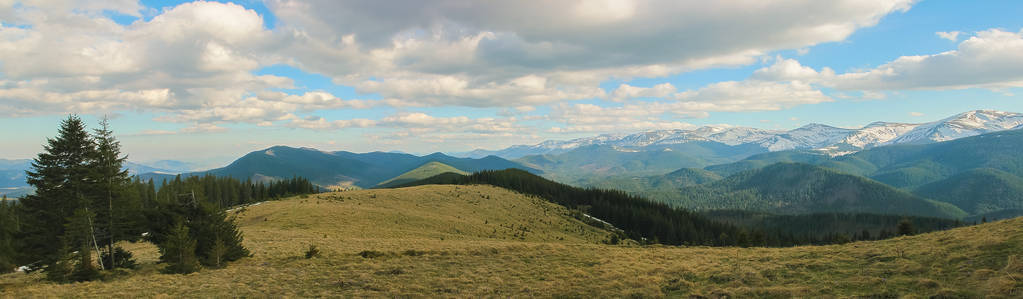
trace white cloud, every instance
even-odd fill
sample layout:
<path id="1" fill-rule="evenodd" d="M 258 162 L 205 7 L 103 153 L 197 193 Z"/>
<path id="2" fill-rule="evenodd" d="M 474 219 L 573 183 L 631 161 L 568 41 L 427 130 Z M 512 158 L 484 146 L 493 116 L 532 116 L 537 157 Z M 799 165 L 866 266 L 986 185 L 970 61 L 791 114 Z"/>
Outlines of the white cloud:
<path id="1" fill-rule="evenodd" d="M 925 116 L 925 114 L 920 112 L 909 112 L 909 115 L 913 117 L 920 117 Z"/>
<path id="2" fill-rule="evenodd" d="M 795 80 L 845 91 L 856 91 L 862 93 L 862 98 L 877 99 L 885 97 L 885 92 L 904 90 L 939 90 L 977 88 L 998 89 L 1023 86 L 1023 32 L 1010 32 L 996 29 L 979 32 L 959 44 L 956 50 L 929 55 L 903 56 L 869 70 L 849 72 L 838 74 L 827 68 L 817 71 L 802 65 L 797 61 L 790 59 L 779 59 L 771 66 L 755 71 L 753 78 L 760 80 L 783 81 Z"/>
<path id="3" fill-rule="evenodd" d="M 273 0 L 268 3 L 284 31 L 290 32 L 288 45 L 282 48 L 289 61 L 305 69 L 331 76 L 337 83 L 357 86 L 361 92 L 381 93 L 385 98 L 395 98 L 409 105 L 495 107 L 541 104 L 600 96 L 599 83 L 611 78 L 659 77 L 713 66 L 749 64 L 771 50 L 802 48 L 825 42 L 840 41 L 859 28 L 871 26 L 888 13 L 907 10 L 914 1 L 892 0 L 819 2 L 808 0 L 732 2 L 630 0 L 485 2 L 453 0 L 395 2 Z"/>
<path id="4" fill-rule="evenodd" d="M 952 41 L 958 41 L 958 37 L 961 32 L 957 31 L 950 31 L 948 32 L 936 32 L 935 34 L 940 38 Z"/>

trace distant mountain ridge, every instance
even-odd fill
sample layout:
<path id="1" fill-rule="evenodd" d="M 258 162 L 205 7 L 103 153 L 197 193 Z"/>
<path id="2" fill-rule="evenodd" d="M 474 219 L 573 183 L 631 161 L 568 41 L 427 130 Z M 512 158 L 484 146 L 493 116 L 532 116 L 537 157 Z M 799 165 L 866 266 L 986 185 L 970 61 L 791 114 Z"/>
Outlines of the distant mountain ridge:
<path id="1" fill-rule="evenodd" d="M 840 213 L 867 213 L 893 215 L 907 215 L 950 218 L 963 218 L 967 213 L 951 204 L 926 199 L 866 178 L 808 164 L 796 163 L 778 163 L 762 168 L 741 172 L 714 182 L 680 189 L 677 197 L 666 201 L 670 204 L 698 210 L 739 210 L 760 211 L 783 214 Z"/>
<path id="2" fill-rule="evenodd" d="M 539 170 L 495 156 L 490 156 L 478 159 L 452 157 L 441 153 L 419 156 L 409 154 L 380 152 L 358 153 L 343 151 L 330 152 L 309 148 L 296 148 L 284 146 L 275 146 L 269 148 L 248 153 L 225 167 L 204 171 L 188 173 L 184 175 L 196 175 L 211 174 L 219 176 L 228 176 L 243 180 L 250 179 L 256 181 L 281 179 L 301 176 L 320 186 L 330 188 L 371 188 L 387 180 L 394 178 L 431 162 L 437 162 L 464 172 L 475 172 L 483 170 L 499 170 L 515 168 L 537 173 Z"/>
<path id="3" fill-rule="evenodd" d="M 988 110 L 974 110 L 932 122 L 918 124 L 883 122 L 875 122 L 858 129 L 841 128 L 822 124 L 811 124 L 789 131 L 759 129 L 746 127 L 722 127 L 708 126 L 690 130 L 662 130 L 642 132 L 633 134 L 609 134 L 563 141 L 550 140 L 534 145 L 518 145 L 495 151 L 476 150 L 458 155 L 468 157 L 479 157 L 494 155 L 509 159 L 514 159 L 532 155 L 558 154 L 589 145 L 602 145 L 636 149 L 656 145 L 666 145 L 702 141 L 709 141 L 732 145 L 756 145 L 768 151 L 803 150 L 815 150 L 831 155 L 843 155 L 874 147 L 897 144 L 920 144 L 946 141 L 998 131 L 1023 128 L 1023 113 Z"/>

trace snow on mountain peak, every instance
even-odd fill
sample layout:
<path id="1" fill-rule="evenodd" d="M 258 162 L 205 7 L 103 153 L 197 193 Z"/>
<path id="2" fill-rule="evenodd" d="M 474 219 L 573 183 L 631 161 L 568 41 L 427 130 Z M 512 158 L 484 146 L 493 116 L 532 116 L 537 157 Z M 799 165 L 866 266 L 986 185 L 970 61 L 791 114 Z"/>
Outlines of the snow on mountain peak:
<path id="1" fill-rule="evenodd" d="M 679 144 L 690 142 L 709 141 L 730 145 L 756 144 L 770 151 L 802 149 L 814 150 L 833 155 L 853 153 L 864 149 L 891 144 L 940 142 L 997 131 L 1023 128 L 1023 114 L 1019 113 L 988 110 L 977 110 L 963 113 L 934 122 L 919 124 L 884 122 L 874 122 L 858 129 L 841 128 L 823 124 L 813 123 L 789 131 L 771 130 L 746 127 L 718 126 L 705 126 L 690 130 L 681 129 L 648 131 L 631 134 L 609 134 L 563 141 L 549 140 L 532 146 L 524 145 L 513 146 L 499 151 L 473 151 L 474 154 L 494 154 L 507 158 L 516 158 L 528 155 L 562 153 L 582 146 L 597 145 L 613 146 L 617 150 L 637 150 L 647 146 Z"/>

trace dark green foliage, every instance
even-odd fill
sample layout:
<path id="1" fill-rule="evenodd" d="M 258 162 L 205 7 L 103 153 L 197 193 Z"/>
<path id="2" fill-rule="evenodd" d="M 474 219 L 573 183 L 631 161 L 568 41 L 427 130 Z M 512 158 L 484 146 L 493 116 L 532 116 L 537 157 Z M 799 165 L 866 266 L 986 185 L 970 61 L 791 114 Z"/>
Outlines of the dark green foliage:
<path id="1" fill-rule="evenodd" d="M 77 251 L 76 258 L 76 263 L 71 273 L 71 280 L 76 281 L 89 281 L 99 278 L 99 272 L 96 268 L 93 262 L 92 257 L 93 248 L 96 243 L 94 238 L 92 220 L 96 215 L 85 208 L 80 208 L 75 211 L 66 224 L 65 235 L 64 240 L 69 244 Z"/>
<path id="2" fill-rule="evenodd" d="M 988 168 L 982 168 L 968 171 L 955 175 L 949 178 L 922 186 L 916 189 L 913 193 L 932 199 L 953 204 L 972 214 L 983 214 L 1008 209 L 1023 209 L 1023 178 L 1008 173 L 1000 170 Z"/>
<path id="3" fill-rule="evenodd" d="M 967 215 L 963 211 L 949 204 L 931 201 L 862 177 L 840 173 L 836 171 L 807 164 L 791 163 L 779 163 L 764 168 L 742 172 L 713 183 L 681 189 L 676 199 L 669 201 L 671 205 L 701 210 L 730 209 L 763 211 L 782 214 L 835 213 L 867 213 L 897 215 L 908 215 L 951 218 L 959 218 Z"/>
<path id="4" fill-rule="evenodd" d="M 22 230 L 19 237 L 23 242 L 22 252 L 26 261 L 31 262 L 41 260 L 43 264 L 52 265 L 60 258 L 58 254 L 61 244 L 59 238 L 65 235 L 65 223 L 72 215 L 74 211 L 92 205 L 86 196 L 91 189 L 89 160 L 95 155 L 94 144 L 81 120 L 73 115 L 62 121 L 57 138 L 48 139 L 43 151 L 32 163 L 32 170 L 27 172 L 27 182 L 36 188 L 36 194 L 24 197 L 20 202 L 24 209 L 22 220 Z"/>
<path id="5" fill-rule="evenodd" d="M 666 202 L 673 198 L 676 198 L 679 189 L 712 182 L 722 179 L 722 177 L 712 172 L 706 170 L 690 168 L 683 168 L 668 174 L 662 175 L 642 177 L 622 176 L 618 176 L 590 183 L 590 186 L 603 188 L 620 190 L 635 194 L 660 202 Z"/>
<path id="6" fill-rule="evenodd" d="M 896 231 L 899 223 L 904 220 L 911 221 L 917 232 L 920 233 L 943 230 L 964 226 L 963 221 L 939 218 L 868 214 L 828 213 L 822 213 L 799 215 L 779 215 L 761 212 L 730 210 L 717 210 L 702 213 L 708 218 L 750 229 L 757 229 L 764 232 L 768 244 L 780 246 L 790 246 L 800 244 L 832 244 L 839 243 L 843 240 L 851 241 L 874 240 L 891 237 L 891 236 L 882 237 L 881 231 Z"/>
<path id="7" fill-rule="evenodd" d="M 0 201 L 0 274 L 13 271 L 17 267 L 18 243 L 18 239 L 15 238 L 20 229 L 18 210 L 18 204 L 9 202 L 5 195 Z"/>
<path id="8" fill-rule="evenodd" d="M 916 229 L 914 227 L 913 222 L 908 219 L 903 219 L 898 223 L 897 230 L 898 234 L 901 235 L 912 235 L 916 233 Z"/>
<path id="9" fill-rule="evenodd" d="M 123 165 L 127 157 L 120 154 L 120 144 L 113 135 L 108 122 L 105 118 L 100 122 L 100 128 L 94 131 L 96 150 L 90 162 L 90 180 L 93 182 L 89 197 L 93 199 L 92 210 L 96 211 L 95 234 L 100 238 L 99 242 L 104 244 L 107 252 L 111 253 L 103 263 L 110 264 L 116 264 L 118 251 L 114 250 L 114 245 L 117 241 L 128 240 L 136 240 L 142 232 L 143 223 L 141 201 L 136 189 L 130 187 L 131 180 Z"/>
<path id="10" fill-rule="evenodd" d="M 70 254 L 71 250 L 66 242 L 61 241 L 61 243 L 57 252 L 53 254 L 54 258 L 46 265 L 46 279 L 53 282 L 64 283 L 72 281 L 71 275 L 73 270 L 74 262 Z"/>
<path id="11" fill-rule="evenodd" d="M 717 239 L 721 234 L 736 235 L 740 229 L 733 226 L 719 223 L 709 220 L 702 216 L 680 209 L 671 208 L 664 204 L 656 203 L 619 191 L 595 189 L 583 189 L 562 184 L 516 169 L 510 169 L 501 171 L 481 171 L 468 176 L 445 174 L 414 183 L 418 185 L 427 184 L 487 184 L 505 188 L 540 197 L 573 210 L 580 210 L 591 216 L 605 221 L 624 231 L 628 237 L 640 241 L 645 240 L 674 245 L 732 245 L 734 241 Z"/>
<path id="12" fill-rule="evenodd" d="M 101 261 L 104 269 L 113 269 L 117 268 L 130 269 L 134 269 L 137 267 L 137 263 L 133 256 L 133 254 L 119 246 L 114 246 L 114 254 L 112 255 L 107 251 L 102 252 Z M 109 263 L 113 260 L 113 264 Z"/>
<path id="13" fill-rule="evenodd" d="M 316 245 L 309 245 L 308 249 L 305 251 L 304 255 L 306 259 L 310 259 L 314 257 L 319 257 L 320 255 L 320 251 L 317 247 Z"/>
<path id="14" fill-rule="evenodd" d="M 185 274 L 195 272 L 199 270 L 199 264 L 195 256 L 196 242 L 192 237 L 184 221 L 179 219 L 175 223 L 166 234 L 165 240 L 160 244 L 161 260 L 169 265 L 163 270 L 167 273 Z"/>
<path id="15" fill-rule="evenodd" d="M 226 262 L 234 261 L 249 255 L 249 251 L 242 246 L 242 236 L 235 223 L 233 218 L 229 218 L 224 210 L 218 205 L 199 198 L 193 199 L 190 194 L 172 201 L 160 202 L 157 209 L 147 212 L 147 217 L 150 221 L 149 238 L 155 244 L 165 244 L 172 233 L 180 233 L 174 230 L 177 221 L 182 221 L 187 228 L 190 234 L 189 238 L 195 242 L 193 253 L 204 265 L 210 266 L 221 265 Z M 219 241 L 221 248 L 214 249 Z"/>

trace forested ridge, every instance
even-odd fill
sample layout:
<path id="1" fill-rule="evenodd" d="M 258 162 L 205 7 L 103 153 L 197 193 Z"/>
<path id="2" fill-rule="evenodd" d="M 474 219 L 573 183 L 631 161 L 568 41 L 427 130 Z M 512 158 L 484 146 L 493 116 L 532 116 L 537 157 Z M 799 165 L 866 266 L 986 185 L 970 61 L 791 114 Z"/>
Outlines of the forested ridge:
<path id="1" fill-rule="evenodd" d="M 622 191 L 591 188 L 585 189 L 554 182 L 521 170 L 509 169 L 498 171 L 483 171 L 468 175 L 447 173 L 397 187 L 437 184 L 458 184 L 463 185 L 488 184 L 540 197 L 573 210 L 577 210 L 607 222 L 624 231 L 627 237 L 645 243 L 657 243 L 671 245 L 746 246 L 789 246 L 811 244 L 828 244 L 841 243 L 857 240 L 871 240 L 915 233 L 913 218 L 899 218 L 898 223 L 885 223 L 892 226 L 886 229 L 891 234 L 883 234 L 879 231 L 863 239 L 861 230 L 820 234 L 795 231 L 789 226 L 777 226 L 769 228 L 754 226 L 739 226 L 709 218 L 701 214 L 655 202 Z M 941 230 L 957 226 L 952 219 L 942 223 Z M 899 225 L 911 228 L 900 233 Z M 935 226 L 924 226 L 929 231 Z M 747 223 L 729 221 L 738 224 Z"/>

